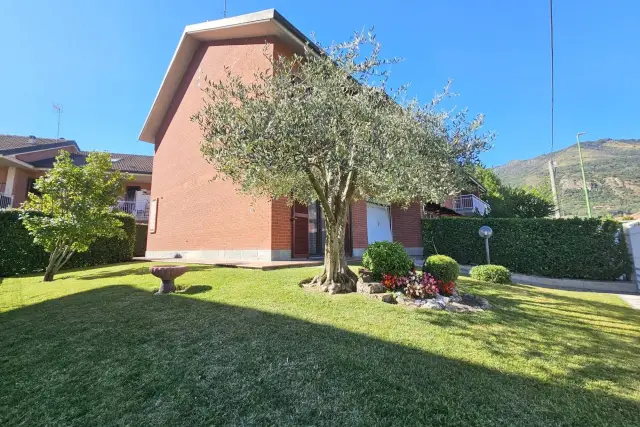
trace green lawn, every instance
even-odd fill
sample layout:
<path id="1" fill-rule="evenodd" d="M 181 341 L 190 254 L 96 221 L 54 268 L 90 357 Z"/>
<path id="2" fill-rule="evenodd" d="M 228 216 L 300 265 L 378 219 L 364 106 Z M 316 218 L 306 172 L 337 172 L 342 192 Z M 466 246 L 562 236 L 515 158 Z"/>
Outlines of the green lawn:
<path id="1" fill-rule="evenodd" d="M 518 285 L 492 285 L 461 278 L 459 288 L 487 297 L 497 309 L 479 314 L 453 314 L 387 305 L 361 295 L 329 295 L 303 290 L 296 283 L 317 271 L 313 268 L 266 271 L 196 267 L 176 282 L 189 287 L 181 294 L 153 296 L 158 281 L 147 273 L 149 264 L 131 264 L 61 273 L 54 283 L 42 283 L 38 277 L 4 279 L 0 285 L 0 426 L 109 426 L 289 425 L 590 426 L 640 426 L 640 316 L 615 296 L 550 290 Z"/>

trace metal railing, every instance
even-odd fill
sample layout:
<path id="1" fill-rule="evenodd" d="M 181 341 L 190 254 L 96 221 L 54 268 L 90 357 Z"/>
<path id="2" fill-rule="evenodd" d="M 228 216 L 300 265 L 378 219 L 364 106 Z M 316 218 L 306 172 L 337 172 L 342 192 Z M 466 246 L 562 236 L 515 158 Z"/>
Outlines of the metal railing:
<path id="1" fill-rule="evenodd" d="M 138 201 L 118 201 L 117 207 L 120 211 L 129 213 L 133 215 L 136 219 L 136 221 L 143 222 L 148 222 L 149 218 L 149 202 L 147 201 L 142 202 Z"/>
<path id="2" fill-rule="evenodd" d="M 7 209 L 12 207 L 13 200 L 13 196 L 10 196 L 0 193 L 0 209 Z"/>
<path id="3" fill-rule="evenodd" d="M 453 209 L 458 213 L 464 215 L 469 215 L 476 214 L 483 215 L 487 214 L 490 210 L 489 204 L 472 194 L 468 194 L 464 195 L 461 195 L 453 199 L 454 204 Z"/>

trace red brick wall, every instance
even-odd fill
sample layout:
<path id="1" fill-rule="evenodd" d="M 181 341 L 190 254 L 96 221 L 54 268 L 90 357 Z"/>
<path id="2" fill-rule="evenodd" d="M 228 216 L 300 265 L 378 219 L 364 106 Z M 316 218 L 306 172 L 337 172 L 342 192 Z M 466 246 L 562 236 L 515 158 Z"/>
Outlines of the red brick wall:
<path id="1" fill-rule="evenodd" d="M 214 250 L 290 248 L 290 239 L 285 246 L 283 235 L 286 229 L 281 220 L 277 229 L 278 236 L 272 244 L 272 215 L 284 215 L 285 210 L 280 202 L 272 204 L 270 200 L 260 199 L 255 201 L 250 197 L 238 194 L 232 182 L 219 180 L 211 182 L 215 172 L 213 167 L 205 161 L 200 151 L 201 133 L 197 124 L 191 122 L 190 117 L 201 108 L 205 75 L 210 79 L 218 80 L 225 78 L 224 65 L 228 66 L 232 71 L 251 81 L 254 71 L 260 68 L 265 69 L 270 66 L 263 54 L 265 38 L 244 40 L 212 42 L 200 46 L 185 74 L 156 137 L 156 149 L 153 168 L 151 196 L 158 199 L 157 223 L 156 233 L 149 235 L 147 250 L 153 251 L 170 250 Z"/>
<path id="2" fill-rule="evenodd" d="M 367 222 L 367 206 L 366 201 L 362 200 L 354 203 L 351 208 L 351 218 L 353 242 L 353 249 L 366 248 L 368 245 Z"/>
<path id="3" fill-rule="evenodd" d="M 26 162 L 31 162 L 39 160 L 53 157 L 57 156 L 60 151 L 68 151 L 72 153 L 76 153 L 79 151 L 73 146 L 66 147 L 62 147 L 40 151 L 21 154 L 16 154 L 15 157 L 20 160 Z"/>
<path id="4" fill-rule="evenodd" d="M 391 215 L 393 240 L 401 243 L 407 248 L 413 248 L 422 247 L 421 220 L 421 209 L 419 203 L 413 203 L 406 209 L 396 205 L 391 205 Z"/>
<path id="5" fill-rule="evenodd" d="M 272 201 L 271 245 L 271 250 L 290 250 L 292 245 L 292 234 L 291 207 L 287 205 L 287 199 L 281 198 L 276 200 Z"/>

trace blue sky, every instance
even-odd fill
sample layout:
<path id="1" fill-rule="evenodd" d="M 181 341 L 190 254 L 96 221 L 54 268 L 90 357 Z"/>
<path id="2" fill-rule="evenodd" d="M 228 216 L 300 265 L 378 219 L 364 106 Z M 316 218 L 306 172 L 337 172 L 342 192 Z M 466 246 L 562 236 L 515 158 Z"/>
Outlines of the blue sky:
<path id="1" fill-rule="evenodd" d="M 61 136 L 78 140 L 82 148 L 146 154 L 153 154 L 152 146 L 136 139 L 185 25 L 221 18 L 223 0 L 130 1 L 3 0 L 0 4 L 0 133 L 56 137 L 56 117 L 51 108 L 52 101 L 63 105 Z M 550 77 L 548 4 L 547 0 L 365 1 L 227 1 L 230 16 L 274 7 L 308 36 L 313 32 L 322 43 L 347 39 L 353 31 L 374 26 L 387 56 L 399 56 L 406 60 L 393 68 L 393 84 L 411 83 L 410 93 L 425 102 L 452 77 L 459 96 L 455 105 L 486 114 L 486 128 L 498 133 L 493 149 L 482 156 L 489 166 L 550 152 Z M 640 138 L 640 34 L 637 30 L 640 2 L 633 0 L 589 0 L 577 1 L 557 0 L 554 6 L 556 78 L 556 147 L 561 148 L 573 143 L 577 131 L 588 131 L 587 138 Z"/>

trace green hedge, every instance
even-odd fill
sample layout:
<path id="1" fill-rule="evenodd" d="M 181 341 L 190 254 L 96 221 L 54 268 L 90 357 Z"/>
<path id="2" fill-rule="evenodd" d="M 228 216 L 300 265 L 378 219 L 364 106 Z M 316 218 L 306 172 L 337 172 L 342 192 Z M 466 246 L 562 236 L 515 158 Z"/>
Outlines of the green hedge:
<path id="1" fill-rule="evenodd" d="M 48 261 L 48 255 L 41 246 L 35 245 L 32 237 L 24 227 L 19 217 L 21 210 L 0 210 L 0 236 L 2 236 L 2 244 L 0 244 L 0 277 L 22 274 L 36 273 L 44 270 Z M 123 227 L 127 235 L 126 239 L 110 238 L 98 239 L 87 252 L 75 254 L 63 268 L 72 268 L 94 266 L 121 262 L 130 260 L 133 255 L 136 231 L 135 219 L 132 215 L 121 213 L 114 213 L 123 223 Z"/>
<path id="2" fill-rule="evenodd" d="M 483 225 L 489 225 L 493 230 L 493 235 L 490 239 L 491 262 L 506 267 L 513 272 L 559 278 L 572 278 L 596 280 L 614 280 L 625 274 L 630 277 L 632 265 L 622 233 L 621 225 L 617 221 L 598 219 L 551 219 L 482 218 L 442 217 L 438 219 L 423 219 L 423 240 L 425 257 L 436 253 L 450 256 L 462 264 L 486 264 L 484 241 L 478 234 L 478 229 Z"/>
<path id="3" fill-rule="evenodd" d="M 145 256 L 147 240 L 148 224 L 136 223 L 136 232 L 134 250 L 134 256 L 139 257 L 143 257 Z"/>

